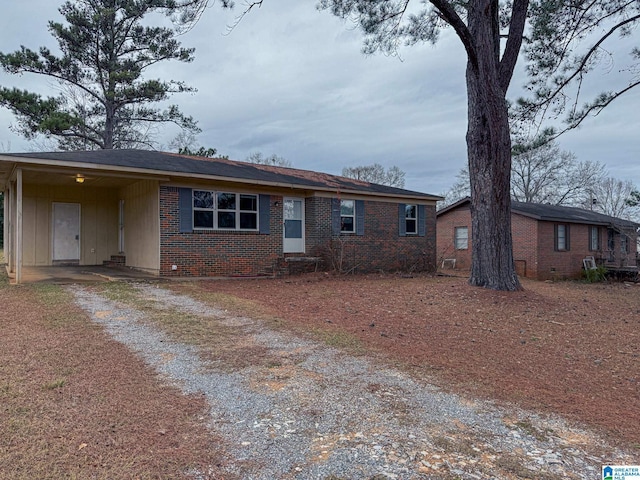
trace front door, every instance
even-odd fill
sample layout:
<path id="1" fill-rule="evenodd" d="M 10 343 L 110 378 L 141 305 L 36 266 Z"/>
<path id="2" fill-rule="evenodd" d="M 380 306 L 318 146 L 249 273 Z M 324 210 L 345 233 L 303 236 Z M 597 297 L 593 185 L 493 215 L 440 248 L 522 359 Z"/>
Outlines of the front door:
<path id="1" fill-rule="evenodd" d="M 298 198 L 283 198 L 283 205 L 284 230 L 283 247 L 283 253 L 303 253 L 305 249 L 304 232 L 304 199 Z"/>
<path id="2" fill-rule="evenodd" d="M 55 262 L 68 262 L 75 263 L 79 262 L 80 256 L 80 204 L 72 203 L 53 203 L 53 251 L 52 260 Z"/>

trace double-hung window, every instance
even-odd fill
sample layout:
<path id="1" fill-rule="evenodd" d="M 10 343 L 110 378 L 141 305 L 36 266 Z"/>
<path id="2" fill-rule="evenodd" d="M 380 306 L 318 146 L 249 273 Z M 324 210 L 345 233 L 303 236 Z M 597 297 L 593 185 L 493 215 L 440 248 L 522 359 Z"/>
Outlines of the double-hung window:
<path id="1" fill-rule="evenodd" d="M 466 226 L 454 227 L 454 246 L 456 250 L 468 250 L 468 227 Z"/>
<path id="2" fill-rule="evenodd" d="M 554 230 L 555 250 L 558 251 L 570 251 L 569 234 L 569 225 L 565 224 L 556 224 Z"/>
<path id="3" fill-rule="evenodd" d="M 405 207 L 405 233 L 408 235 L 414 235 L 418 233 L 418 219 L 417 217 L 418 213 L 418 209 L 417 205 L 406 204 Z"/>
<path id="4" fill-rule="evenodd" d="M 340 205 L 340 233 L 355 233 L 355 200 L 341 200 Z"/>
<path id="5" fill-rule="evenodd" d="M 193 190 L 193 225 L 195 229 L 247 230 L 254 231 L 258 229 L 258 195 L 242 194 L 227 192 L 218 192 L 199 190 Z"/>

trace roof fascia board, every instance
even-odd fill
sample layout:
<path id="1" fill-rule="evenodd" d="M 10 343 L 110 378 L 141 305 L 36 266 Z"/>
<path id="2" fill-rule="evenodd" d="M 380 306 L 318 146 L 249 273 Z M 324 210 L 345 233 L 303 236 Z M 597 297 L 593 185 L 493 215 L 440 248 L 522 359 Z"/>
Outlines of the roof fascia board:
<path id="1" fill-rule="evenodd" d="M 439 216 L 445 214 L 458 208 L 468 203 L 470 207 L 470 199 L 469 197 L 465 197 L 437 211 L 437 216 Z"/>

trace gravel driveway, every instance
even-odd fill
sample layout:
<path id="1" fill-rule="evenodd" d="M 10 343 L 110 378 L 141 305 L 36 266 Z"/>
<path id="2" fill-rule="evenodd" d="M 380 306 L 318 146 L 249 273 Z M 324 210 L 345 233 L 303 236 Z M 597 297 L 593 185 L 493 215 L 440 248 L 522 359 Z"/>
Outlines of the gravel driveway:
<path id="1" fill-rule="evenodd" d="M 146 320 L 143 312 L 125 304 L 108 300 L 89 287 L 69 286 L 78 303 L 117 340 L 129 346 L 169 382 L 178 386 L 185 392 L 205 395 L 211 407 L 209 422 L 210 429 L 226 439 L 226 449 L 232 460 L 228 469 L 230 476 L 247 479 L 495 479 L 536 478 L 599 479 L 602 464 L 636 464 L 631 455 L 602 444 L 595 434 L 571 427 L 558 418 L 542 418 L 532 413 L 459 397 L 366 358 L 351 356 L 322 344 L 268 329 L 263 323 L 246 317 L 238 317 L 154 284 L 133 284 L 142 298 L 159 309 L 174 311 L 176 315 L 198 315 L 245 332 L 244 341 L 267 348 L 281 360 L 275 365 L 252 365 L 235 371 L 200 357 L 197 348 L 176 342 Z M 193 478 L 208 478 L 207 472 L 189 472 Z"/>

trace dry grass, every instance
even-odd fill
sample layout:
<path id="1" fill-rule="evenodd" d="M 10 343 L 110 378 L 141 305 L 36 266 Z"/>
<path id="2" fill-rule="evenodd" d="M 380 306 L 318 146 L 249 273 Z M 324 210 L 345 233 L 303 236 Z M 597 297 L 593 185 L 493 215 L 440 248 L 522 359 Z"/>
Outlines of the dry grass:
<path id="1" fill-rule="evenodd" d="M 638 444 L 637 429 L 640 407 L 638 391 L 638 326 L 640 310 L 639 286 L 527 283 L 527 291 L 508 294 L 471 288 L 461 279 L 370 277 L 330 278 L 310 276 L 291 280 L 175 283 L 172 288 L 235 314 L 260 319 L 268 326 L 303 333 L 353 353 L 373 353 L 384 361 L 402 366 L 417 375 L 435 375 L 447 387 L 561 414 L 602 429 L 611 441 L 621 440 L 626 446 Z M 110 478 L 183 478 L 190 468 L 209 473 L 198 478 L 222 478 L 219 467 L 227 457 L 215 438 L 203 426 L 207 406 L 202 398 L 185 397 L 176 390 L 160 383 L 152 370 L 88 319 L 61 287 L 50 285 L 8 287 L 6 278 L 0 279 L 0 406 L 0 479 Z M 92 287 L 139 310 L 177 340 L 197 345 L 208 359 L 219 367 L 238 369 L 250 364 L 280 369 L 284 361 L 248 341 L 254 325 L 230 326 L 213 318 L 187 315 L 150 301 L 129 284 L 111 283 Z M 517 478 L 541 478 L 507 454 L 496 461 L 496 467 Z M 472 444 L 444 439 L 440 449 L 472 452 Z M 547 434 L 522 421 L 513 426 L 542 439 Z M 446 473 L 437 478 L 458 478 Z"/>
<path id="2" fill-rule="evenodd" d="M 253 322 L 249 320 L 247 325 L 230 325 L 217 318 L 178 312 L 174 309 L 144 297 L 143 293 L 126 283 L 112 282 L 93 287 L 110 299 L 124 303 L 144 313 L 145 321 L 161 329 L 176 341 L 196 346 L 202 359 L 225 371 L 236 371 L 252 365 L 275 365 L 281 363 L 281 358 L 276 356 L 267 348 L 252 342 L 249 333 L 253 327 Z M 273 325 L 279 323 L 275 318 L 257 314 L 257 306 L 249 302 L 227 295 L 221 295 L 210 295 L 207 301 L 217 309 L 228 309 L 248 315 L 255 314 Z"/>
<path id="3" fill-rule="evenodd" d="M 182 396 L 177 390 L 161 384 L 147 367 L 123 346 L 112 340 L 98 327 L 91 323 L 83 312 L 74 306 L 68 294 L 61 287 L 50 285 L 9 287 L 5 277 L 0 279 L 0 301 L 2 305 L 0 347 L 0 479 L 98 479 L 133 478 L 140 479 L 185 478 L 189 468 L 209 472 L 201 478 L 212 478 L 224 458 L 220 448 L 203 425 L 206 407 L 203 399 Z"/>

